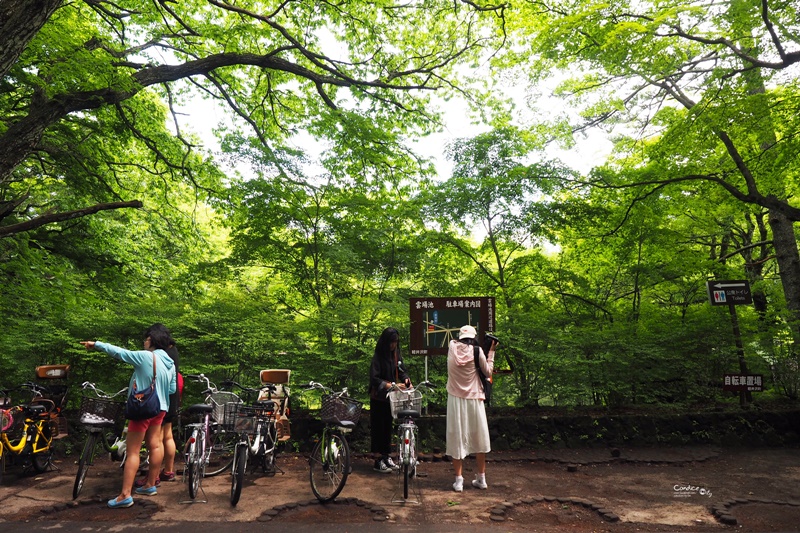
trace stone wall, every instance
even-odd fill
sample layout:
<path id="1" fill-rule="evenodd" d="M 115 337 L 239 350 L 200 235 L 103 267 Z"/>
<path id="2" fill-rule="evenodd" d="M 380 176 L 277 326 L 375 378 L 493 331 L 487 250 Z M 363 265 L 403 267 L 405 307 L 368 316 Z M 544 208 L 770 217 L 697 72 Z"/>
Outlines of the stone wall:
<path id="1" fill-rule="evenodd" d="M 722 446 L 784 446 L 800 444 L 800 409 L 770 412 L 751 410 L 686 414 L 563 414 L 488 414 L 493 450 L 544 449 L 633 446 L 672 446 L 710 444 Z M 431 415 L 418 419 L 420 452 L 431 452 L 435 449 L 445 450 L 445 415 Z M 301 416 L 292 416 L 292 438 L 296 450 L 306 451 L 312 441 L 311 436 L 320 430 L 321 424 L 318 420 Z M 355 452 L 369 452 L 369 412 L 365 410 L 357 427 L 348 439 Z"/>

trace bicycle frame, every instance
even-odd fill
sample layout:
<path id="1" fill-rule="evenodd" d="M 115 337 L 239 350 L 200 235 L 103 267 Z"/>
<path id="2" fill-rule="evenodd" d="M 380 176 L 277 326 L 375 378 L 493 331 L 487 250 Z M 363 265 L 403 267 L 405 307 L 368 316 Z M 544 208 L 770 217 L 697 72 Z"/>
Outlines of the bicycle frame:
<path id="1" fill-rule="evenodd" d="M 347 396 L 347 389 L 337 392 L 321 384 L 313 381 L 301 387 L 307 391 L 314 390 L 322 390 L 320 417 L 324 425 L 320 436 L 309 457 L 309 478 L 312 491 L 321 503 L 333 501 L 343 490 L 351 470 L 351 455 L 346 436 L 356 425 L 361 413 L 361 403 Z"/>
<path id="2" fill-rule="evenodd" d="M 207 462 L 209 458 L 211 447 L 207 445 L 207 438 L 210 433 L 210 414 L 206 412 L 202 422 L 190 423 L 185 426 L 192 429 L 191 435 L 187 440 L 185 448 L 187 454 L 190 444 L 199 444 L 200 448 L 199 453 L 199 457 L 203 459 L 203 465 Z"/>
<path id="3" fill-rule="evenodd" d="M 274 465 L 277 440 L 276 414 L 277 414 L 275 402 L 270 399 L 258 405 L 250 407 L 240 407 L 240 412 L 250 412 L 251 414 L 241 419 L 245 424 L 249 424 L 248 418 L 255 421 L 253 429 L 242 427 L 239 431 L 239 441 L 236 445 L 232 469 L 231 505 L 235 506 L 238 502 L 241 494 L 243 479 L 247 469 L 247 464 L 250 458 L 260 459 L 262 467 L 267 474 L 274 474 L 276 469 L 282 471 Z"/>
<path id="4" fill-rule="evenodd" d="M 393 503 L 403 503 L 408 502 L 410 479 L 416 476 L 417 459 L 416 448 L 416 440 L 418 428 L 414 419 L 420 415 L 422 398 L 420 388 L 431 389 L 431 383 L 422 381 L 415 389 L 402 390 L 398 388 L 392 390 L 403 392 L 396 398 L 390 398 L 393 417 L 397 419 L 397 429 L 398 463 L 400 467 L 400 473 L 403 479 L 403 499 L 393 499 Z"/>
<path id="5" fill-rule="evenodd" d="M 190 501 L 194 501 L 202 487 L 202 480 L 205 475 L 206 466 L 209 461 L 212 448 L 209 444 L 211 427 L 210 420 L 212 406 L 208 405 L 203 407 L 203 414 L 202 421 L 186 425 L 191 429 L 191 433 L 185 444 L 184 453 L 185 461 L 184 477 L 188 476 L 188 480 Z M 200 409 L 200 406 L 192 406 L 189 411 Z"/>
<path id="6" fill-rule="evenodd" d="M 406 465 L 410 468 L 415 468 L 417 461 L 415 451 L 415 444 L 417 432 L 417 426 L 413 419 L 408 418 L 398 426 L 398 442 L 399 464 Z"/>
<path id="7" fill-rule="evenodd" d="M 2 455 L 2 450 L 7 450 L 12 453 L 20 455 L 25 451 L 26 446 L 30 445 L 30 453 L 42 453 L 48 451 L 52 442 L 52 437 L 49 431 L 45 432 L 46 424 L 50 421 L 42 419 L 35 420 L 26 415 L 23 420 L 22 433 L 19 441 L 15 444 L 11 442 L 6 432 L 3 432 L 0 436 L 3 445 L 0 451 L 0 455 Z"/>
<path id="8" fill-rule="evenodd" d="M 82 384 L 81 389 L 91 389 L 92 393 L 85 392 L 81 402 L 80 412 L 81 412 L 80 420 L 87 434 L 86 440 L 79 458 L 77 471 L 73 488 L 73 499 L 77 499 L 83 489 L 89 468 L 93 465 L 98 439 L 105 450 L 111 454 L 111 459 L 114 460 L 114 452 L 121 451 L 123 465 L 127 456 L 125 442 L 126 436 L 123 432 L 122 441 L 116 434 L 117 421 L 123 409 L 123 402 L 114 399 L 127 392 L 127 387 L 114 394 L 108 394 L 99 389 L 92 383 L 87 381 Z M 115 438 L 113 444 L 109 440 L 113 433 Z"/>

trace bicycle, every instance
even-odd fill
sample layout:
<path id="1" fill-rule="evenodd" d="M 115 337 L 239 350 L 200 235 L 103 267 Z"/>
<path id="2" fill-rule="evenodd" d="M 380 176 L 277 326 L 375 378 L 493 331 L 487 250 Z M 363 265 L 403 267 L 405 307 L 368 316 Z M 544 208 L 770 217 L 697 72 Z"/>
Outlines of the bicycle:
<path id="1" fill-rule="evenodd" d="M 309 458 L 309 473 L 312 492 L 320 502 L 325 503 L 332 501 L 342 492 L 351 470 L 351 454 L 346 436 L 356 426 L 362 410 L 362 403 L 347 396 L 347 387 L 338 392 L 313 381 L 301 387 L 306 390 L 318 389 L 323 391 L 320 417 L 324 425 L 322 433 Z"/>
<path id="2" fill-rule="evenodd" d="M 201 489 L 203 477 L 217 475 L 229 469 L 233 462 L 233 454 L 234 446 L 226 437 L 233 428 L 233 421 L 241 398 L 232 392 L 218 390 L 214 384 L 203 374 L 185 376 L 185 379 L 206 384 L 204 392 L 206 403 L 191 405 L 186 413 L 199 415 L 199 421 L 185 426 L 190 433 L 186 441 L 184 451 L 185 463 L 184 474 L 188 481 L 188 496 L 194 501 Z M 218 455 L 220 460 L 216 469 L 206 471 L 213 462 L 212 454 Z"/>
<path id="3" fill-rule="evenodd" d="M 11 401 L 7 390 L 0 389 L 0 433 L 4 433 L 13 427 L 14 422 Z M 3 446 L 2 439 L 0 436 L 0 486 L 2 483 L 2 479 L 5 469 L 5 456 L 3 453 Z"/>
<path id="4" fill-rule="evenodd" d="M 400 473 L 403 477 L 403 501 L 408 499 L 410 479 L 416 476 L 417 457 L 416 452 L 416 438 L 418 430 L 415 420 L 421 413 L 422 393 L 420 388 L 432 389 L 433 385 L 429 381 L 424 381 L 415 387 L 404 389 L 395 384 L 388 394 L 392 417 L 398 421 L 397 428 L 397 437 L 398 459 L 397 463 L 400 467 Z"/>
<path id="5" fill-rule="evenodd" d="M 261 467 L 264 473 L 274 475 L 276 471 L 284 472 L 275 465 L 278 441 L 277 419 L 280 415 L 275 400 L 269 399 L 256 400 L 254 405 L 249 406 L 239 405 L 235 416 L 234 429 L 238 434 L 238 440 L 235 447 L 232 469 L 232 475 L 230 501 L 232 506 L 236 506 L 240 498 L 245 475 L 248 467 L 248 462 L 251 458 L 254 464 Z M 266 384 L 260 389 L 244 387 L 237 383 L 230 382 L 245 392 L 252 393 L 259 393 L 259 397 L 269 397 L 276 392 L 277 388 L 274 384 Z"/>
<path id="6" fill-rule="evenodd" d="M 57 431 L 57 423 L 53 420 L 53 416 L 57 411 L 57 407 L 54 401 L 43 397 L 43 393 L 50 393 L 46 387 L 28 382 L 18 388 L 30 390 L 33 397 L 28 404 L 15 406 L 3 410 L 4 429 L 0 434 L 0 480 L 5 469 L 7 457 L 21 460 L 24 472 L 32 468 L 36 473 L 42 473 L 50 467 L 56 468 L 52 462 L 52 452 L 51 447 L 54 435 Z M 3 390 L 3 404 L 9 403 L 7 399 L 9 390 Z M 8 436 L 11 431 L 20 437 L 16 442 L 12 442 L 13 438 Z M 22 415 L 19 424 L 13 423 L 17 413 Z M 14 430 L 19 427 L 18 431 Z"/>
<path id="7" fill-rule="evenodd" d="M 81 399 L 80 414 L 79 420 L 88 434 L 80 457 L 72 494 L 73 499 L 77 499 L 82 490 L 88 470 L 93 464 L 96 445 L 99 440 L 105 450 L 110 453 L 112 458 L 117 454 L 122 455 L 122 465 L 127 457 L 124 434 L 118 438 L 115 431 L 108 431 L 117 425 L 124 408 L 124 394 L 128 391 L 127 387 L 113 394 L 109 394 L 99 389 L 92 383 L 87 381 L 82 384 L 81 388 L 85 391 Z"/>

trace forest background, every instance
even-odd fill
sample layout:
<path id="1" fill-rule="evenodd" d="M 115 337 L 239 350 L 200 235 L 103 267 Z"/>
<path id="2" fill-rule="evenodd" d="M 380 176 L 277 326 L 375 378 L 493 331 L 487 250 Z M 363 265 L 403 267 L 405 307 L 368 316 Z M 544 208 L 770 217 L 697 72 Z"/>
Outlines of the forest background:
<path id="1" fill-rule="evenodd" d="M 95 338 L 137 350 L 145 327 L 159 321 L 171 328 L 181 351 L 183 371 L 254 384 L 261 368 L 292 368 L 294 384 L 310 380 L 348 388 L 365 400 L 368 368 L 376 340 L 385 326 L 398 327 L 411 375 L 445 384 L 445 357 L 425 359 L 408 354 L 409 297 L 494 296 L 497 303 L 498 365 L 514 371 L 496 379 L 496 405 L 703 406 L 739 401 L 720 389 L 724 372 L 764 374 L 766 381 L 758 399 L 793 402 L 800 389 L 797 342 L 800 337 L 800 262 L 794 225 L 800 218 L 796 197 L 800 176 L 800 9 L 795 1 L 767 0 L 601 2 L 584 0 L 498 2 L 478 0 L 283 2 L 245 0 L 121 1 L 3 0 L 0 14 L 0 387 L 27 382 L 38 364 L 68 363 L 75 379 L 115 391 L 126 383 L 129 369 L 97 352 L 85 352 L 77 341 Z M 444 105 L 460 108 L 480 132 L 447 143 L 448 176 L 423 152 L 442 124 Z M 728 309 L 709 305 L 706 281 L 748 279 L 754 304 L 736 308 L 744 346 L 737 350 Z M 576 149 L 581 139 L 599 133 L 614 144 L 607 158 L 589 165 Z M 197 123 L 214 132 L 216 142 L 205 141 Z M 198 117 L 197 108 L 219 110 Z"/>

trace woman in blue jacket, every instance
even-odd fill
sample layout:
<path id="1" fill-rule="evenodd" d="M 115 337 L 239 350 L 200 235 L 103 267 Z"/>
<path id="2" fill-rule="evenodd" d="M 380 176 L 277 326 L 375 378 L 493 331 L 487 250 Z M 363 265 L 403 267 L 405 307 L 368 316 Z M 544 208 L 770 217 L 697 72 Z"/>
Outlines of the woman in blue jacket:
<path id="1" fill-rule="evenodd" d="M 143 440 L 148 447 L 150 461 L 146 485 L 136 489 L 136 494 L 151 496 L 157 494 L 156 479 L 159 474 L 164 454 L 162 443 L 161 425 L 165 415 L 169 408 L 169 395 L 176 391 L 176 371 L 173 361 L 167 354 L 171 337 L 161 329 L 154 329 L 145 334 L 143 350 L 132 351 L 99 341 L 80 341 L 88 350 L 95 349 L 134 366 L 134 370 L 129 383 L 129 395 L 134 389 L 134 380 L 139 390 L 147 388 L 153 380 L 154 358 L 156 373 L 155 383 L 160 405 L 160 411 L 158 415 L 146 420 L 130 420 L 126 439 L 127 455 L 123 471 L 122 490 L 118 496 L 108 501 L 109 508 L 121 508 L 133 506 L 132 490 L 135 478 L 140 465 L 139 454 Z"/>

